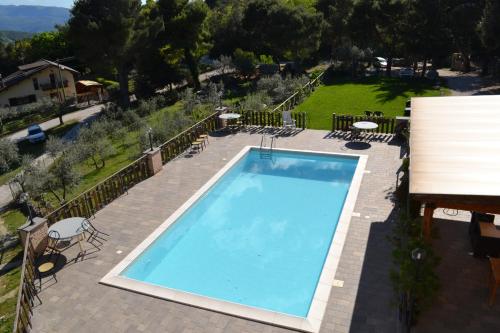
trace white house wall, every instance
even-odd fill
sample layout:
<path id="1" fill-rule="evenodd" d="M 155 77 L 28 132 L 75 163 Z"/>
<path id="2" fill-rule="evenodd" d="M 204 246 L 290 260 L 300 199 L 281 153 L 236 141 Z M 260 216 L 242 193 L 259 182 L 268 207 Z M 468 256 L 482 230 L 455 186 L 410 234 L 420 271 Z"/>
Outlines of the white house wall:
<path id="1" fill-rule="evenodd" d="M 35 95 L 38 101 L 45 99 L 49 99 L 51 93 L 56 93 L 62 89 L 47 90 L 43 91 L 40 85 L 50 84 L 50 74 L 54 73 L 57 82 L 59 82 L 59 70 L 55 67 L 50 67 L 37 73 L 10 87 L 4 91 L 0 92 L 0 107 L 9 107 L 9 98 L 17 98 L 31 95 Z M 65 70 L 61 70 L 61 74 L 64 80 L 68 80 L 68 87 L 64 88 L 64 91 L 66 95 L 66 99 L 72 98 L 76 98 L 76 94 L 75 81 L 72 72 Z M 33 83 L 33 78 L 38 78 L 39 89 L 35 91 Z"/>

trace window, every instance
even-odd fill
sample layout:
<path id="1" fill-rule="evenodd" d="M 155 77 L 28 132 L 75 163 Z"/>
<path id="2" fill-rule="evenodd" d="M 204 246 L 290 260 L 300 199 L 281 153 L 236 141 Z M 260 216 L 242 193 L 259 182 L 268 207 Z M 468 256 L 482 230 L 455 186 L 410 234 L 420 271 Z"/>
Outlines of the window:
<path id="1" fill-rule="evenodd" d="M 54 89 L 56 88 L 56 81 L 55 76 L 52 72 L 49 76 L 50 80 L 51 88 Z"/>
<path id="2" fill-rule="evenodd" d="M 34 78 L 32 79 L 33 83 L 34 90 L 39 90 L 39 86 L 38 79 L 36 78 Z"/>
<path id="3" fill-rule="evenodd" d="M 37 100 L 35 95 L 27 95 L 29 96 L 25 96 L 16 98 L 10 98 L 9 101 L 10 106 L 17 106 L 32 103 L 36 102 Z"/>

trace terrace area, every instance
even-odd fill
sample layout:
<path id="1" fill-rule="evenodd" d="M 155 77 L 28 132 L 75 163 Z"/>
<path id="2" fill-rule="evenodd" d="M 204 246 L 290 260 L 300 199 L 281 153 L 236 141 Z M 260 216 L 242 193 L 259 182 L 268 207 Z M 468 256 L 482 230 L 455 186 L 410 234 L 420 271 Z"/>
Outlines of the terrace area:
<path id="1" fill-rule="evenodd" d="M 43 303 L 34 307 L 33 328 L 35 332 L 79 332 L 98 331 L 105 327 L 108 332 L 285 332 L 290 330 L 189 306 L 99 284 L 100 279 L 105 275 L 204 184 L 246 145 L 260 145 L 261 136 L 259 132 L 246 131 L 228 135 L 211 135 L 208 147 L 199 154 L 182 155 L 166 164 L 158 174 L 136 185 L 125 194 L 98 212 L 93 223 L 97 228 L 111 235 L 98 252 L 91 249 L 83 260 L 67 263 L 57 274 L 57 283 L 49 277 L 45 278 L 40 296 Z M 346 141 L 346 133 L 304 129 L 295 135 L 277 138 L 277 148 L 284 148 L 368 155 L 368 161 L 342 253 L 320 332 L 396 332 L 401 329 L 398 319 L 398 309 L 389 275 L 392 266 L 391 245 L 388 240 L 398 214 L 393 197 L 398 171 L 401 165 L 402 149 L 392 135 L 377 135 L 369 143 Z M 441 236 L 433 243 L 442 260 L 438 273 L 443 284 L 437 302 L 421 316 L 415 332 L 496 332 L 500 326 L 497 316 L 500 305 L 488 306 L 488 261 L 470 257 L 467 230 L 470 213 L 436 210 L 435 219 Z M 74 247 L 63 254 L 68 261 L 76 257 L 78 250 Z"/>
<path id="2" fill-rule="evenodd" d="M 239 133 L 233 135 L 211 136 L 209 146 L 200 154 L 181 156 L 165 165 L 161 172 L 130 189 L 128 193 L 98 212 L 93 223 L 97 228 L 111 235 L 100 251 L 87 255 L 83 261 L 71 262 L 57 273 L 57 284 L 49 276 L 43 281 L 44 287 L 40 294 L 43 304 L 34 308 L 33 325 L 36 332 L 98 331 L 102 326 L 113 332 L 153 332 L 157 331 L 188 332 L 283 332 L 288 330 L 155 298 L 99 284 L 99 280 L 107 273 L 246 145 L 260 145 L 261 134 Z M 390 264 L 390 245 L 386 241 L 395 215 L 392 194 L 396 184 L 396 172 L 401 164 L 399 146 L 388 142 L 393 136 L 380 136 L 379 140 L 371 141 L 369 149 L 359 151 L 351 148 L 366 148 L 363 144 L 351 144 L 342 138 L 337 138 L 327 131 L 305 130 L 294 136 L 278 138 L 277 147 L 346 153 L 359 153 L 369 155 L 367 166 L 336 276 L 339 286 L 333 289 L 320 332 L 394 331 L 397 326 L 397 311 L 391 304 L 393 295 L 388 275 Z M 76 256 L 76 247 L 63 254 L 70 260 Z"/>

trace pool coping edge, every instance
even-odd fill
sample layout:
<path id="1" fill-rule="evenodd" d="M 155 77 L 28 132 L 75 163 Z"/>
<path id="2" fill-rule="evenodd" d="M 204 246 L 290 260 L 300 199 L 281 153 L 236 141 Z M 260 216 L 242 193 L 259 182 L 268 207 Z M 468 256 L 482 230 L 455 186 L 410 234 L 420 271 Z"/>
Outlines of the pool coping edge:
<path id="1" fill-rule="evenodd" d="M 267 324 L 283 327 L 306 332 L 319 333 L 334 282 L 335 276 L 346 238 L 355 204 L 357 199 L 367 162 L 368 155 L 306 150 L 273 148 L 272 150 L 326 155 L 349 156 L 358 158 L 358 162 L 350 184 L 333 238 L 331 243 L 315 290 L 309 311 L 305 318 L 245 305 L 194 294 L 138 281 L 121 276 L 121 272 L 125 269 L 187 210 L 198 200 L 231 168 L 252 149 L 259 149 L 259 146 L 246 146 L 238 153 L 147 237 L 101 279 L 99 283 L 138 293 L 179 303 Z"/>

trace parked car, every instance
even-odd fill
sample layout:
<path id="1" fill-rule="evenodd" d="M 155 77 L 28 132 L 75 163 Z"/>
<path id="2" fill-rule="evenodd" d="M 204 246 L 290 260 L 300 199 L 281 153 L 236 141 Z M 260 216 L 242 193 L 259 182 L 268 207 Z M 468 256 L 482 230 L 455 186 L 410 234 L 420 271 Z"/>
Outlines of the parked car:
<path id="1" fill-rule="evenodd" d="M 35 124 L 28 127 L 28 136 L 26 137 L 30 143 L 33 143 L 42 142 L 46 140 L 46 136 L 43 130 L 42 129 L 38 124 Z"/>
<path id="2" fill-rule="evenodd" d="M 379 57 L 375 57 L 374 59 L 374 63 L 373 63 L 375 67 L 380 68 L 386 68 L 387 66 L 387 60 L 385 58 Z"/>
<path id="3" fill-rule="evenodd" d="M 402 78 L 412 78 L 414 75 L 414 71 L 413 69 L 409 67 L 404 67 L 406 68 L 401 68 L 399 72 L 399 76 Z"/>

